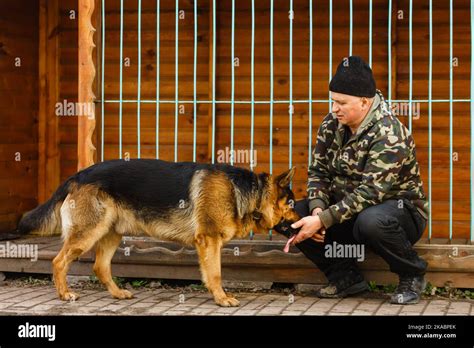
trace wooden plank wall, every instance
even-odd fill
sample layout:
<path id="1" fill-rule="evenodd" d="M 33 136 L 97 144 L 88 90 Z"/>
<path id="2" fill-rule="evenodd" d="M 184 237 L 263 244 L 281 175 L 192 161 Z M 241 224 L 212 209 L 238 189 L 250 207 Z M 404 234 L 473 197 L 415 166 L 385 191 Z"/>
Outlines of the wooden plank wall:
<path id="1" fill-rule="evenodd" d="M 39 41 L 38 32 L 38 1 L 19 0 L 17 1 L 0 1 L 0 231 L 9 231 L 13 229 L 22 213 L 34 207 L 37 201 L 38 155 L 38 48 Z M 16 58 L 21 58 L 21 66 L 15 66 Z"/>
<path id="2" fill-rule="evenodd" d="M 23 78 L 27 87 L 20 90 L 30 99 L 13 99 L 15 108 L 2 109 L 1 130 L 10 136 L 1 139 L 2 158 L 10 156 L 14 142 L 21 144 L 30 162 L 23 161 L 20 168 L 8 161 L 2 162 L 6 170 L 0 179 L 7 192 L 16 180 L 15 204 L 1 200 L 3 221 L 13 222 L 12 209 L 25 211 L 34 205 L 36 186 L 37 134 L 34 118 L 37 102 L 34 86 L 37 81 L 37 65 L 32 63 L 27 76 L 5 74 L 1 81 L 2 99 L 11 94 L 18 84 L 12 84 L 11 79 Z M 433 236 L 447 236 L 448 217 L 449 153 L 449 103 L 433 104 Z M 454 237 L 467 238 L 469 231 L 469 131 L 470 112 L 468 103 L 454 103 L 454 150 L 458 155 L 454 168 Z M 255 147 L 257 151 L 257 171 L 269 171 L 269 142 L 273 144 L 273 169 L 276 174 L 288 167 L 289 152 L 288 105 L 275 103 L 272 140 L 269 131 L 269 105 L 255 106 Z M 69 18 L 70 10 L 77 10 L 77 0 L 64 0 L 59 2 L 60 101 L 77 101 L 77 20 Z M 434 2 L 433 98 L 449 98 L 449 0 Z M 0 65 L 13 56 L 12 45 L 18 45 L 20 50 L 36 52 L 37 43 L 32 25 L 20 25 L 21 21 L 38 21 L 33 7 L 21 5 L 22 1 L 3 5 L 2 9 L 18 9 L 0 22 L 10 29 L 1 31 Z M 455 1 L 454 54 L 460 63 L 454 70 L 454 98 L 469 98 L 470 42 L 469 0 Z M 328 36 L 329 18 L 327 2 L 314 1 L 313 10 L 314 45 L 313 56 L 313 99 L 327 99 L 328 71 Z M 293 82 L 293 99 L 306 99 L 308 95 L 308 1 L 294 1 Z M 239 67 L 235 68 L 235 100 L 250 100 L 250 44 L 251 30 L 250 1 L 239 1 L 237 5 L 235 42 L 235 54 L 239 59 Z M 289 90 L 288 57 L 289 40 L 288 1 L 275 0 L 274 29 L 274 99 L 287 99 Z M 414 2 L 413 29 L 414 98 L 427 99 L 428 57 L 428 0 Z M 143 1 L 142 22 L 142 99 L 156 99 L 156 1 Z M 256 1 L 255 96 L 257 100 L 269 100 L 269 0 Z M 394 8 L 403 11 L 404 19 L 394 19 L 393 52 L 393 97 L 406 99 L 408 94 L 408 0 L 394 1 Z M 193 96 L 193 1 L 181 0 L 179 5 L 185 16 L 179 23 L 179 99 L 190 100 Z M 216 98 L 230 100 L 230 35 L 231 23 L 230 0 L 218 1 L 217 37 Z M 117 99 L 119 88 L 119 0 L 107 0 L 105 86 L 106 99 Z M 161 88 L 161 99 L 174 100 L 174 38 L 174 1 L 161 1 Z M 123 68 L 123 99 L 137 99 L 137 1 L 125 1 L 124 38 L 124 57 L 130 58 L 131 66 Z M 387 1 L 373 0 L 373 67 L 378 87 L 387 95 Z M 308 104 L 295 104 L 293 119 L 293 162 L 298 169 L 294 187 L 298 198 L 305 194 L 308 134 Z M 197 98 L 208 100 L 210 90 L 209 65 L 210 59 L 209 0 L 199 1 L 198 59 Z M 75 172 L 77 163 L 77 117 L 60 117 L 59 122 L 61 181 Z M 333 72 L 342 57 L 348 56 L 349 26 L 349 0 L 333 1 Z M 354 1 L 353 53 L 368 59 L 368 0 Z M 427 104 L 420 105 L 421 117 L 413 122 L 413 130 L 426 191 L 428 179 L 428 117 Z M 161 104 L 160 109 L 160 157 L 169 160 L 174 158 L 174 104 Z M 142 157 L 155 157 L 155 104 L 141 104 Z M 179 115 L 179 160 L 192 160 L 193 104 L 184 104 L 184 114 Z M 107 103 L 105 118 L 105 159 L 118 158 L 118 104 Z M 197 104 L 197 161 L 209 161 L 209 104 Z M 235 105 L 235 149 L 250 150 L 250 105 Z M 125 103 L 123 109 L 123 153 L 128 152 L 132 158 L 136 156 L 136 103 Z M 230 145 L 230 105 L 218 104 L 216 108 L 216 150 L 223 150 Z M 320 122 L 328 110 L 328 104 L 312 103 L 312 145 Z M 29 179 L 12 179 L 12 173 L 17 173 Z M 15 116 L 15 127 L 10 123 Z M 95 95 L 101 96 L 98 87 Z M 248 167 L 249 163 L 236 164 Z M 407 117 L 400 118 L 407 123 Z"/>

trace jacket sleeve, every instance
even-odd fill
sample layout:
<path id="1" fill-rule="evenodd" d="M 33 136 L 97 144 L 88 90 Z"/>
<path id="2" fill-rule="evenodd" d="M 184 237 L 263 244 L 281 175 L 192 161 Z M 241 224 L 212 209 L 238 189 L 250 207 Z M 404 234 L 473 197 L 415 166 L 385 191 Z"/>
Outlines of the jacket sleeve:
<path id="1" fill-rule="evenodd" d="M 314 208 L 319 207 L 324 210 L 329 206 L 329 189 L 331 182 L 331 178 L 328 169 L 327 156 L 326 156 L 328 145 L 328 139 L 334 138 L 334 132 L 328 129 L 328 125 L 331 115 L 329 114 L 323 121 L 318 131 L 316 145 L 312 153 L 312 162 L 308 169 L 308 179 L 307 190 L 309 202 L 309 210 L 311 213 Z"/>
<path id="2" fill-rule="evenodd" d="M 328 228 L 336 223 L 340 223 L 351 218 L 354 215 L 371 206 L 381 203 L 384 197 L 390 190 L 393 184 L 398 180 L 400 171 L 404 164 L 410 156 L 410 141 L 409 135 L 402 131 L 400 135 L 383 134 L 373 140 L 369 150 L 360 185 L 351 193 L 346 195 L 344 199 L 318 214 L 324 226 Z"/>

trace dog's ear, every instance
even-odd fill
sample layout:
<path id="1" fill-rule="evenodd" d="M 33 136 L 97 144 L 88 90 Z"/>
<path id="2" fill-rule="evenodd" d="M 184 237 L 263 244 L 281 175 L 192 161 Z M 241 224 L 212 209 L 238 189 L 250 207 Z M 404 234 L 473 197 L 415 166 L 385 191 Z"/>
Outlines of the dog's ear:
<path id="1" fill-rule="evenodd" d="M 277 176 L 276 180 L 275 181 L 279 186 L 283 188 L 289 186 L 290 183 L 295 173 L 296 169 L 297 168 L 293 166 L 292 168 L 285 172 Z"/>

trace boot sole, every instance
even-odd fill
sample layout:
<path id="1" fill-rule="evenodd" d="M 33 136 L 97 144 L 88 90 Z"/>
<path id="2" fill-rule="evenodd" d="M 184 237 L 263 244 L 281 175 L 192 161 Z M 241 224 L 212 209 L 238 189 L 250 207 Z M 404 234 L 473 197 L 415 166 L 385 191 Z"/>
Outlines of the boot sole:
<path id="1" fill-rule="evenodd" d="M 346 297 L 350 295 L 353 295 L 367 291 L 369 289 L 368 284 L 365 280 L 351 286 L 348 288 L 336 294 L 332 295 L 321 294 L 318 290 L 317 295 L 317 296 L 321 298 L 342 298 Z"/>

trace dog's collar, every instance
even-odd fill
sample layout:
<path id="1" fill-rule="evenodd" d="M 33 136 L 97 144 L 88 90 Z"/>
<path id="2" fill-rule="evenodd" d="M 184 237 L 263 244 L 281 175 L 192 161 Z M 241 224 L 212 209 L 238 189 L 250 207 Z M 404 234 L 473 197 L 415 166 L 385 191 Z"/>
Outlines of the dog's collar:
<path id="1" fill-rule="evenodd" d="M 257 199 L 256 208 L 252 213 L 252 218 L 257 221 L 261 219 L 263 214 L 260 211 L 260 209 L 262 198 L 263 191 L 262 193 L 263 184 L 260 179 L 258 173 L 257 176 Z"/>

